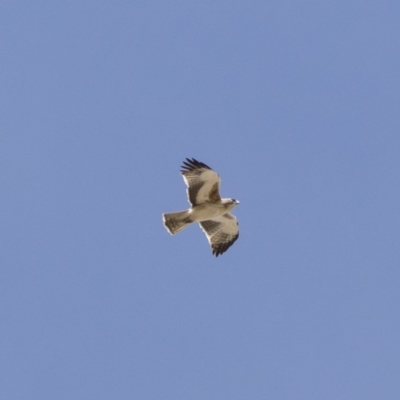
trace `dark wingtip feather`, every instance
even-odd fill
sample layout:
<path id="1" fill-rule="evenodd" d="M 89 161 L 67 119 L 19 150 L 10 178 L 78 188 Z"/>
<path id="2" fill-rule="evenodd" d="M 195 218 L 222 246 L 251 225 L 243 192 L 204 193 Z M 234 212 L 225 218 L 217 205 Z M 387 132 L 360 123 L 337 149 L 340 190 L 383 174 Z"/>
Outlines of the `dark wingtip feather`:
<path id="1" fill-rule="evenodd" d="M 183 174 L 187 172 L 203 168 L 210 169 L 211 171 L 211 168 L 207 165 L 204 163 L 200 162 L 194 158 L 190 159 L 191 158 L 186 158 L 186 161 L 183 161 L 183 165 L 181 167 L 181 173 Z"/>
<path id="2" fill-rule="evenodd" d="M 224 253 L 233 245 L 238 238 L 239 236 L 239 234 L 237 234 L 231 241 L 222 245 L 218 246 L 212 248 L 212 254 L 216 257 L 223 254 Z"/>

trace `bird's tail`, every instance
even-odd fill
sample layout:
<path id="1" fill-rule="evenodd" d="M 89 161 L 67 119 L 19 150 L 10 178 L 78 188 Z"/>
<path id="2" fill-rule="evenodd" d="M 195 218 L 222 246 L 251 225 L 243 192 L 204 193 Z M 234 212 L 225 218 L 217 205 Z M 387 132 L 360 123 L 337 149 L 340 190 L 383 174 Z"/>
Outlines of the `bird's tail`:
<path id="1" fill-rule="evenodd" d="M 172 213 L 167 213 L 163 214 L 163 219 L 164 225 L 170 234 L 174 234 L 179 232 L 180 231 L 185 228 L 193 222 L 190 217 L 189 210 L 185 210 L 185 211 L 176 212 Z"/>

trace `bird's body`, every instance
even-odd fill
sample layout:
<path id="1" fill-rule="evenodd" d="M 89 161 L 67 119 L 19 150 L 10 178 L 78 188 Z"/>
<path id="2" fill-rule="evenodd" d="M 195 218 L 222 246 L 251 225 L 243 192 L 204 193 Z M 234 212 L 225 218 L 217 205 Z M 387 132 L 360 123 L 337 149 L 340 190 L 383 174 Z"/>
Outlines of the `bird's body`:
<path id="1" fill-rule="evenodd" d="M 199 222 L 209 241 L 214 255 L 218 256 L 227 250 L 237 239 L 239 235 L 237 219 L 229 213 L 239 202 L 234 199 L 221 199 L 219 192 L 220 179 L 217 173 L 205 164 L 193 159 L 186 159 L 182 168 L 181 172 L 187 187 L 188 199 L 192 206 L 189 210 L 163 214 L 163 218 L 164 224 L 169 233 L 174 234 L 180 231 L 194 222 Z"/>
<path id="2" fill-rule="evenodd" d="M 215 203 L 208 202 L 202 203 L 193 207 L 193 208 L 189 210 L 192 221 L 197 222 L 205 221 L 211 219 L 221 216 L 225 214 L 235 207 L 238 203 L 232 203 L 230 199 L 222 199 L 221 202 Z"/>

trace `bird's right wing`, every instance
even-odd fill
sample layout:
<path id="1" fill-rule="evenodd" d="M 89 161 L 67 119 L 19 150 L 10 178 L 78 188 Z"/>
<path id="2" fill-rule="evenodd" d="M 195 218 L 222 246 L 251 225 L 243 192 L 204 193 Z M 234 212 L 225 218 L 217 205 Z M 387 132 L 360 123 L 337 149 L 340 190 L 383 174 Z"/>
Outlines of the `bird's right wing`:
<path id="1" fill-rule="evenodd" d="M 207 201 L 213 202 L 217 202 L 221 200 L 219 192 L 220 178 L 218 174 L 207 165 L 194 159 L 187 159 L 183 163 L 181 173 L 187 186 L 187 191 L 188 199 L 192 206 L 198 205 Z"/>

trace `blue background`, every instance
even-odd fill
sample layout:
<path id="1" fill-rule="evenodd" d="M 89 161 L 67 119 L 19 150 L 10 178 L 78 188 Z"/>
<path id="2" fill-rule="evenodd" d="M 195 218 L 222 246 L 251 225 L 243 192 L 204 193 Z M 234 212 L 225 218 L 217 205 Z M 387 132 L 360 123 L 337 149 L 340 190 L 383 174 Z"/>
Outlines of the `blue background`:
<path id="1" fill-rule="evenodd" d="M 400 2 L 391 1 L 120 1 L 2 1 L 0 8 L 0 192 L 0 377 L 1 399 L 164 399 L 325 399 L 400 399 L 400 209 Z M 194 157 L 214 168 L 222 177 L 221 195 L 241 200 L 234 212 L 240 223 L 240 239 L 222 256 L 214 259 L 204 235 L 196 225 L 173 237 L 164 230 L 160 214 L 188 207 L 179 167 L 185 157 Z"/>

